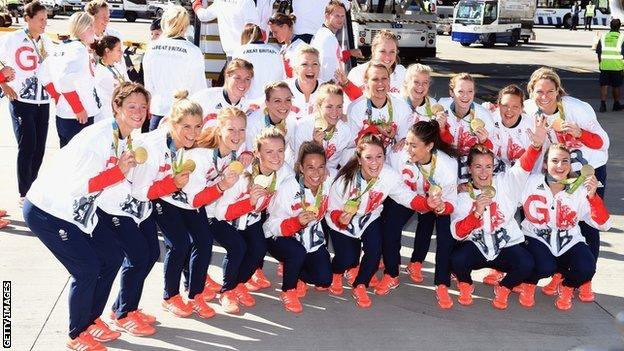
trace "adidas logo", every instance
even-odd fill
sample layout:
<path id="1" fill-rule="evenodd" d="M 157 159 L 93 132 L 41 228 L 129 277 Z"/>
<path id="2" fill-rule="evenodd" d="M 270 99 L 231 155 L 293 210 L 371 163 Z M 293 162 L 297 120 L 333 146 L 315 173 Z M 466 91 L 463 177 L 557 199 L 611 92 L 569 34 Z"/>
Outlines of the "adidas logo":
<path id="1" fill-rule="evenodd" d="M 543 184 L 539 184 L 541 185 L 538 185 L 537 189 L 540 190 L 545 190 L 545 188 Z"/>

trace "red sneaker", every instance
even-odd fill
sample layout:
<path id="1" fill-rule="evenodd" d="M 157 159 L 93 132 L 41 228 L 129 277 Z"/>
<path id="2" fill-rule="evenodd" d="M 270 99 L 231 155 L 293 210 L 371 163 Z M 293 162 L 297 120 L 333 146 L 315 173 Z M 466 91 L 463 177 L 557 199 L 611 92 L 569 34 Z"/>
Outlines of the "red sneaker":
<path id="1" fill-rule="evenodd" d="M 392 289 L 396 289 L 399 285 L 399 281 L 398 277 L 392 277 L 388 274 L 384 274 L 380 282 L 375 286 L 374 291 L 376 295 L 387 295 L 390 291 Z"/>
<path id="2" fill-rule="evenodd" d="M 588 281 L 582 285 L 578 288 L 579 294 L 579 300 L 583 302 L 592 302 L 595 300 L 595 296 L 592 289 L 591 281 Z"/>
<path id="3" fill-rule="evenodd" d="M 70 339 L 66 344 L 67 350 L 80 351 L 105 351 L 108 349 L 93 338 L 91 334 L 90 334 L 85 331 L 78 336 L 74 339 Z"/>
<path id="4" fill-rule="evenodd" d="M 161 304 L 164 309 L 172 313 L 176 316 L 182 318 L 187 317 L 191 315 L 193 311 L 191 307 L 183 301 L 181 296 L 179 294 L 174 296 L 167 300 L 163 300 Z"/>
<path id="5" fill-rule="evenodd" d="M 410 279 L 414 282 L 418 283 L 422 283 L 424 279 L 423 280 L 422 271 L 422 263 L 418 262 L 411 262 L 407 265 L 406 270 L 409 275 L 410 275 Z"/>
<path id="6" fill-rule="evenodd" d="M 150 325 L 156 323 L 156 317 L 147 313 L 143 312 L 143 310 L 139 308 L 135 311 L 130 312 L 129 314 L 133 314 L 141 321 L 146 324 Z"/>
<path id="7" fill-rule="evenodd" d="M 213 317 L 216 313 L 211 307 L 206 304 L 205 299 L 201 294 L 197 294 L 194 299 L 189 300 L 189 304 L 195 313 L 196 313 L 202 318 L 207 319 Z"/>
<path id="8" fill-rule="evenodd" d="M 557 298 L 555 302 L 556 307 L 560 310 L 567 310 L 571 309 L 572 305 L 572 301 L 574 290 L 574 288 L 565 286 L 564 285 L 560 285 Z"/>
<path id="9" fill-rule="evenodd" d="M 256 303 L 254 298 L 249 292 L 245 285 L 245 284 L 240 283 L 234 290 L 237 299 L 240 304 L 246 307 L 253 307 Z"/>
<path id="10" fill-rule="evenodd" d="M 205 290 L 207 289 L 216 293 L 220 291 L 222 287 L 221 285 L 216 282 L 207 274 L 206 276 L 205 287 L 204 291 Z"/>
<path id="11" fill-rule="evenodd" d="M 114 324 L 113 324 L 116 330 L 123 331 L 129 334 L 134 336 L 141 337 L 152 335 L 156 332 L 155 328 L 150 325 L 143 322 L 134 311 L 129 313 L 125 318 L 117 319 L 115 320 Z"/>
<path id="12" fill-rule="evenodd" d="M 504 278 L 505 274 L 502 272 L 498 271 L 495 269 L 490 269 L 490 271 L 488 275 L 484 277 L 483 282 L 485 284 L 487 284 L 493 286 L 497 286 L 502 279 Z"/>
<path id="13" fill-rule="evenodd" d="M 206 302 L 208 302 L 214 299 L 215 298 L 217 293 L 214 291 L 205 287 L 201 294 Z"/>
<path id="14" fill-rule="evenodd" d="M 11 224 L 10 220 L 2 219 L 0 219 L 0 229 L 3 228 L 4 228 Z"/>
<path id="15" fill-rule="evenodd" d="M 500 309 L 506 309 L 508 305 L 508 297 L 511 292 L 511 290 L 503 286 L 498 286 L 494 287 L 495 298 L 494 298 L 492 303 L 495 308 Z"/>
<path id="16" fill-rule="evenodd" d="M 296 288 L 297 296 L 300 298 L 302 298 L 306 296 L 307 292 L 307 284 L 301 280 L 298 280 Z"/>
<path id="17" fill-rule="evenodd" d="M 251 281 L 256 285 L 262 289 L 267 288 L 271 286 L 271 283 L 264 274 L 262 270 L 263 269 L 257 269 L 251 278 Z"/>
<path id="18" fill-rule="evenodd" d="M 220 294 L 219 300 L 222 307 L 225 313 L 232 314 L 238 314 L 240 311 L 238 304 L 236 293 L 233 289 Z"/>
<path id="19" fill-rule="evenodd" d="M 471 284 L 464 282 L 458 282 L 459 295 L 458 300 L 458 301 L 461 305 L 468 306 L 473 304 L 473 301 L 472 294 L 474 290 L 474 286 Z"/>
<path id="20" fill-rule="evenodd" d="M 369 282 L 369 287 L 373 288 L 377 286 L 379 283 L 379 281 L 376 275 L 374 274 Z"/>
<path id="21" fill-rule="evenodd" d="M 350 286 L 351 285 L 354 283 L 359 271 L 359 266 L 356 266 L 356 267 L 348 269 L 344 274 L 344 276 L 347 280 Z"/>
<path id="22" fill-rule="evenodd" d="M 364 284 L 360 284 L 352 290 L 352 295 L 354 298 L 358 307 L 365 308 L 369 308 L 372 304 L 372 302 L 369 296 L 368 296 L 366 288 Z"/>
<path id="23" fill-rule="evenodd" d="M 277 276 L 282 277 L 283 277 L 283 263 L 281 262 L 279 262 L 277 268 Z"/>
<path id="24" fill-rule="evenodd" d="M 329 292 L 330 294 L 338 296 L 343 294 L 344 288 L 343 290 L 342 279 L 343 275 L 341 274 L 333 274 L 332 281 L 332 282 L 329 288 Z"/>
<path id="25" fill-rule="evenodd" d="M 116 331 L 111 330 L 108 325 L 99 318 L 97 318 L 92 325 L 89 326 L 86 331 L 92 336 L 95 341 L 102 342 L 107 342 L 112 341 L 118 339 L 121 335 L 121 333 Z"/>
<path id="26" fill-rule="evenodd" d="M 0 209 L 0 217 L 5 217 L 7 215 L 7 211 L 5 210 Z"/>
<path id="27" fill-rule="evenodd" d="M 552 296 L 556 294 L 560 285 L 562 280 L 563 280 L 562 275 L 559 273 L 555 273 L 552 277 L 551 281 L 545 286 L 541 288 L 542 291 L 545 295 Z"/>
<path id="28" fill-rule="evenodd" d="M 534 296 L 536 288 L 536 286 L 537 285 L 533 284 L 524 283 L 519 285 L 521 288 L 521 290 L 519 298 L 519 303 L 524 307 L 529 308 L 534 306 L 535 304 L 535 300 Z"/>
<path id="29" fill-rule="evenodd" d="M 449 309 L 453 306 L 453 302 L 448 292 L 448 287 L 445 285 L 441 284 L 436 287 L 435 291 L 438 304 L 442 309 Z"/>
<path id="30" fill-rule="evenodd" d="M 287 291 L 280 294 L 280 299 L 283 303 L 285 309 L 289 311 L 295 313 L 299 313 L 303 311 L 303 307 L 299 299 L 298 293 L 296 289 L 292 289 Z"/>

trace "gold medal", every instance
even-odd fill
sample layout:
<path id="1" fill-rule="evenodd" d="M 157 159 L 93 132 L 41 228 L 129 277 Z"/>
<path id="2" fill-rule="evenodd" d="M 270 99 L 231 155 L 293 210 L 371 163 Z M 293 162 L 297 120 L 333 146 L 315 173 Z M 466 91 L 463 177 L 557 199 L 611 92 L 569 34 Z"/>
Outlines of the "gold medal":
<path id="1" fill-rule="evenodd" d="M 196 166 L 195 162 L 193 160 L 189 159 L 185 161 L 184 162 L 180 169 L 180 173 L 185 171 L 192 172 L 195 170 Z"/>
<path id="2" fill-rule="evenodd" d="M 237 160 L 233 161 L 228 165 L 228 169 L 229 169 L 235 173 L 237 174 L 241 174 L 244 170 L 244 165 L 239 161 L 235 161 Z"/>
<path id="3" fill-rule="evenodd" d="M 316 118 L 315 121 L 314 128 L 322 131 L 326 131 L 329 127 L 328 123 L 327 122 L 324 118 L 320 117 L 318 118 Z"/>
<path id="4" fill-rule="evenodd" d="M 148 157 L 148 155 L 147 150 L 143 147 L 137 147 L 134 151 L 135 160 L 137 163 L 138 164 L 142 164 L 146 162 Z"/>
<path id="5" fill-rule="evenodd" d="M 439 104 L 433 104 L 435 105 L 431 106 L 431 111 L 433 115 L 438 114 L 436 113 L 444 112 L 445 110 L 443 106 Z"/>
<path id="6" fill-rule="evenodd" d="M 484 121 L 479 118 L 478 118 L 474 117 L 476 118 L 471 119 L 470 124 L 470 128 L 473 133 L 476 133 L 477 129 L 485 127 L 485 125 Z"/>
<path id="7" fill-rule="evenodd" d="M 430 198 L 431 197 L 437 196 L 442 194 L 442 188 L 438 185 L 431 185 L 428 190 L 428 194 Z"/>
<path id="8" fill-rule="evenodd" d="M 344 206 L 343 209 L 344 212 L 349 214 L 353 214 L 357 213 L 359 206 L 359 201 L 352 200 L 348 200 Z"/>
<path id="9" fill-rule="evenodd" d="M 587 178 L 592 176 L 595 174 L 595 170 L 594 169 L 591 165 L 587 164 L 586 164 L 582 166 L 580 170 L 580 175 L 585 178 Z"/>
<path id="10" fill-rule="evenodd" d="M 318 216 L 319 210 L 315 205 L 310 205 L 305 208 L 305 211 L 310 212 L 311 212 L 316 216 Z"/>
<path id="11" fill-rule="evenodd" d="M 489 185 L 484 187 L 481 190 L 481 194 L 482 194 L 487 197 L 494 198 L 496 195 L 496 190 L 493 186 Z"/>
<path id="12" fill-rule="evenodd" d="M 557 132 L 562 132 L 563 128 L 564 120 L 560 118 L 555 118 L 557 119 L 554 119 L 551 125 L 551 128 Z"/>
<path id="13" fill-rule="evenodd" d="M 253 180 L 254 184 L 266 189 L 267 188 L 271 185 L 271 177 L 260 174 L 256 176 L 255 176 Z"/>

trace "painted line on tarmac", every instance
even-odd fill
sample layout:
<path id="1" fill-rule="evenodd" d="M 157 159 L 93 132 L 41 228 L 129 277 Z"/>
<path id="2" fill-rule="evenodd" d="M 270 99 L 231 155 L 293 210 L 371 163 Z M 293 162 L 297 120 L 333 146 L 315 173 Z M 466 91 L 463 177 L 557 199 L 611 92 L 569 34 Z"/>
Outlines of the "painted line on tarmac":
<path id="1" fill-rule="evenodd" d="M 33 342 L 29 350 L 32 351 L 35 346 L 45 327 L 50 318 L 51 315 L 57 305 L 59 300 L 67 286 L 72 275 L 68 275 L 67 279 L 64 285 L 56 299 L 45 320 Z"/>

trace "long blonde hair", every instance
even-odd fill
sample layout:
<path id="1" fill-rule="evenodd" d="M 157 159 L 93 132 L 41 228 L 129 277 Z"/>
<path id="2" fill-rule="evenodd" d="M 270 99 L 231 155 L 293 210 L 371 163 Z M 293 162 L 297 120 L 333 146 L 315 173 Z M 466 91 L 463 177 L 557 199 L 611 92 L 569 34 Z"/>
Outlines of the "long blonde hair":
<path id="1" fill-rule="evenodd" d="M 190 23 L 189 16 L 185 8 L 179 5 L 175 5 L 167 8 L 164 12 L 161 19 L 161 25 L 163 32 L 164 36 L 171 38 L 184 36 Z"/>
<path id="2" fill-rule="evenodd" d="M 218 148 L 220 141 L 220 132 L 226 121 L 236 118 L 241 118 L 246 124 L 247 118 L 245 112 L 236 107 L 229 106 L 221 109 L 218 114 L 216 118 L 217 124 L 216 126 L 207 128 L 203 130 L 201 135 L 197 138 L 196 144 L 198 147 L 211 148 Z"/>
<path id="3" fill-rule="evenodd" d="M 74 12 L 69 19 L 69 30 L 70 38 L 76 39 L 90 27 L 93 27 L 94 23 L 94 18 L 85 12 Z"/>

